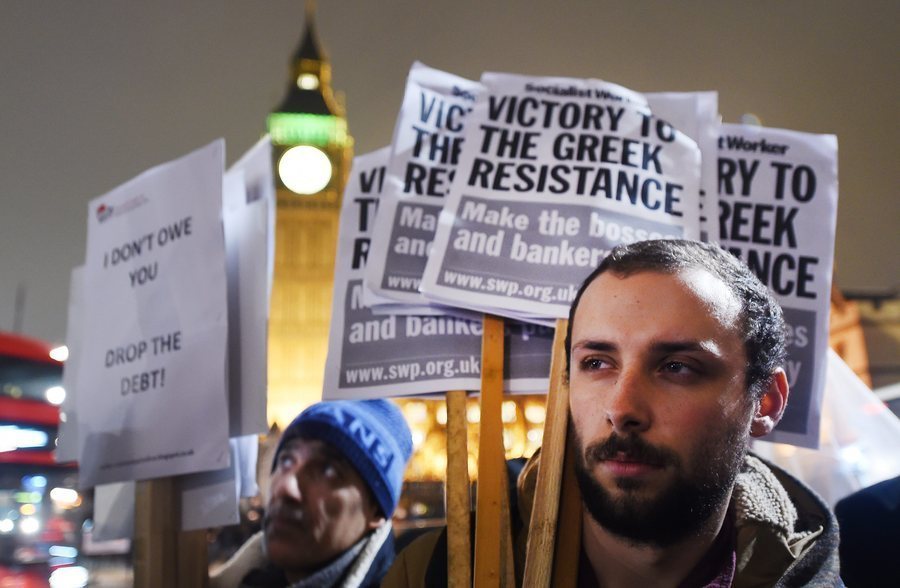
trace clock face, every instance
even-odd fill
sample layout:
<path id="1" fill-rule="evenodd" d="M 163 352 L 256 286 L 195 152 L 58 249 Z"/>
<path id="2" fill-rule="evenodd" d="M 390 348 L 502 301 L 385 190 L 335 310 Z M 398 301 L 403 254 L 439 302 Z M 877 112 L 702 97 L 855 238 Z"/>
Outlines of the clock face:
<path id="1" fill-rule="evenodd" d="M 278 174 L 283 184 L 292 191 L 298 194 L 306 195 L 318 193 L 328 185 L 332 175 L 332 165 L 330 160 L 324 152 L 318 148 L 306 145 L 292 147 L 283 153 L 278 163 Z"/>

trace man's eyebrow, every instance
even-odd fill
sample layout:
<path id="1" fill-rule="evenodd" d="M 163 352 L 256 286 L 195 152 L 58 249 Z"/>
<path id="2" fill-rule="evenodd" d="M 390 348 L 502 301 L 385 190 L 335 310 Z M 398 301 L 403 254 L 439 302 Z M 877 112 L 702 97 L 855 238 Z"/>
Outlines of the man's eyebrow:
<path id="1" fill-rule="evenodd" d="M 691 340 L 660 341 L 656 342 L 651 345 L 651 350 L 655 353 L 660 354 L 692 351 L 706 353 L 718 356 L 722 355 L 719 348 L 714 342 L 705 340 Z M 614 343 L 603 340 L 593 340 L 587 339 L 578 341 L 572 345 L 572 350 L 584 349 L 590 351 L 613 352 L 618 350 L 618 346 Z"/>
<path id="2" fill-rule="evenodd" d="M 321 447 L 321 454 L 325 457 L 331 460 L 340 462 L 345 463 L 346 459 L 342 453 L 329 444 L 324 443 Z"/>
<path id="3" fill-rule="evenodd" d="M 700 352 L 713 355 L 718 357 L 722 355 L 720 348 L 713 341 L 703 340 L 686 340 L 682 341 L 662 341 L 654 343 L 651 348 L 654 352 L 662 354 L 681 352 Z"/>
<path id="4" fill-rule="evenodd" d="M 311 447 L 312 454 L 332 460 L 339 461 L 345 461 L 343 454 L 329 444 L 324 442 L 316 442 Z M 288 440 L 282 448 L 282 451 L 290 450 L 291 451 L 296 450 L 301 443 L 310 441 L 300 436 Z"/>
<path id="5" fill-rule="evenodd" d="M 619 348 L 613 343 L 600 340 L 581 340 L 574 343 L 571 350 L 584 349 L 594 351 L 611 352 L 616 350 Z"/>

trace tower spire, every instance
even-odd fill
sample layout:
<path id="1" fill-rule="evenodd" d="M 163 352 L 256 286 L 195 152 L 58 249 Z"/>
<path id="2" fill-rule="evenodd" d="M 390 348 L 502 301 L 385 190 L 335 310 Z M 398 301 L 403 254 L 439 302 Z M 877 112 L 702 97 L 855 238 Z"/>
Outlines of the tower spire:
<path id="1" fill-rule="evenodd" d="M 293 57 L 291 72 L 291 83 L 283 101 L 276 110 L 280 112 L 287 112 L 341 116 L 345 115 L 343 107 L 335 98 L 331 85 L 331 70 L 330 63 L 320 43 L 315 24 L 315 0 L 306 0 L 304 31 Z"/>

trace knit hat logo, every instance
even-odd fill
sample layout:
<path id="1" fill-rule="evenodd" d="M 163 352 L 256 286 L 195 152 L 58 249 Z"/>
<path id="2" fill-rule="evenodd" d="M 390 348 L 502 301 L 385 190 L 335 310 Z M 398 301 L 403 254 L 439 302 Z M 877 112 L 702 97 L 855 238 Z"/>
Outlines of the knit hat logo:
<path id="1" fill-rule="evenodd" d="M 394 453 L 379 438 L 377 433 L 366 425 L 361 419 L 344 410 L 338 404 L 321 409 L 320 414 L 322 418 L 332 420 L 337 424 L 343 427 L 352 437 L 356 439 L 359 446 L 367 451 L 376 464 L 385 472 L 389 469 L 394 459 Z"/>
<path id="2" fill-rule="evenodd" d="M 375 432 L 367 428 L 361 420 L 353 417 L 349 414 L 345 414 L 346 419 L 345 424 L 352 435 L 358 439 L 363 447 L 367 449 L 379 467 L 383 470 L 387 471 L 394 459 L 394 453 L 380 441 Z"/>

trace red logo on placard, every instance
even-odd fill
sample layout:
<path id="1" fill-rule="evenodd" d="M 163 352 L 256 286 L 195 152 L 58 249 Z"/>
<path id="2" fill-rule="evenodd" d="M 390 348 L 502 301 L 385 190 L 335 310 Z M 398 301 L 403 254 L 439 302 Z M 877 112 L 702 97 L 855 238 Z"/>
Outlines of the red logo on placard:
<path id="1" fill-rule="evenodd" d="M 111 216 L 113 212 L 113 207 L 102 204 L 96 209 L 96 214 L 99 222 L 103 222 Z"/>

